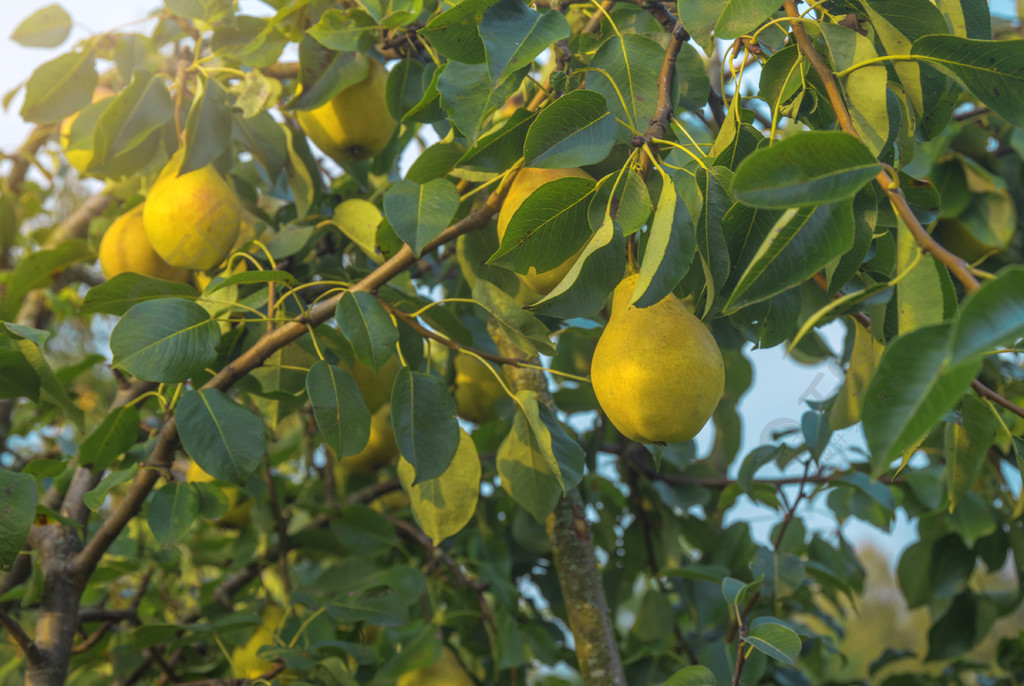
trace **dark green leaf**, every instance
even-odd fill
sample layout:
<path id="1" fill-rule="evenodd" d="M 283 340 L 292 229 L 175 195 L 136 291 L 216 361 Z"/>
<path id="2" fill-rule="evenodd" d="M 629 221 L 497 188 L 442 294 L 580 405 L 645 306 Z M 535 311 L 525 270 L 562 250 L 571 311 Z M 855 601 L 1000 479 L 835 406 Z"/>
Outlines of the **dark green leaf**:
<path id="1" fill-rule="evenodd" d="M 161 129 L 173 119 L 173 105 L 169 94 L 162 78 L 143 71 L 135 72 L 127 87 L 117 95 L 103 111 L 96 124 L 94 139 L 94 154 L 88 167 L 90 171 L 114 176 L 131 175 L 150 163 L 161 141 Z"/>
<path id="2" fill-rule="evenodd" d="M 1024 267 L 1015 266 L 1002 270 L 996 279 L 985 283 L 980 289 L 965 300 L 953 336 L 952 350 L 954 362 L 989 352 L 999 346 L 1011 344 L 1024 334 Z"/>
<path id="3" fill-rule="evenodd" d="M 157 542 L 163 545 L 173 545 L 182 539 L 199 515 L 199 499 L 196 490 L 188 483 L 171 482 L 158 489 L 154 493 L 147 512 L 147 522 Z"/>
<path id="4" fill-rule="evenodd" d="M 531 64 L 532 60 L 551 44 L 570 35 L 570 26 L 559 11 L 538 12 L 532 9 L 522 0 L 499 0 L 484 12 L 477 28 L 484 47 L 491 83 L 496 86 L 520 69 Z"/>
<path id="5" fill-rule="evenodd" d="M 202 469 L 216 479 L 241 485 L 245 484 L 250 474 L 258 468 L 266 449 L 263 422 L 261 418 L 234 402 L 219 389 L 201 389 L 186 392 L 182 396 L 175 415 L 178 434 L 183 448 Z"/>
<path id="6" fill-rule="evenodd" d="M 852 135 L 835 131 L 809 131 L 799 133 L 753 153 L 740 164 L 733 179 L 732 191 L 738 201 L 757 207 L 774 208 L 803 207 L 850 200 L 862 186 L 877 174 L 880 167 L 871 152 Z"/>
<path id="7" fill-rule="evenodd" d="M 90 511 L 97 513 L 102 509 L 108 493 L 117 486 L 133 479 L 139 470 L 139 463 L 134 463 L 126 468 L 110 472 L 91 490 L 84 495 L 83 502 Z"/>
<path id="8" fill-rule="evenodd" d="M 415 467 L 415 485 L 438 477 L 446 471 L 454 456 L 459 444 L 459 429 L 454 401 L 445 383 L 437 377 L 403 368 L 396 377 L 391 399 L 391 418 L 396 440 L 403 458 Z"/>
<path id="9" fill-rule="evenodd" d="M 352 345 L 356 355 L 360 360 L 378 372 L 383 364 L 391 357 L 399 337 L 397 329 L 391 318 L 376 297 L 366 292 L 348 292 L 339 300 L 336 310 L 336 319 L 342 332 Z"/>
<path id="10" fill-rule="evenodd" d="M 104 419 L 81 444 L 79 448 L 79 462 L 82 466 L 90 467 L 97 473 L 103 472 L 118 456 L 124 453 L 139 440 L 140 416 L 137 406 L 127 405 L 111 410 Z"/>
<path id="11" fill-rule="evenodd" d="M 485 11 L 498 0 L 465 0 L 435 17 L 419 32 L 440 53 L 451 60 L 469 64 L 477 64 L 484 63 L 486 59 L 484 44 L 477 30 Z"/>
<path id="12" fill-rule="evenodd" d="M 523 156 L 524 143 L 535 115 L 523 109 L 518 109 L 508 120 L 502 128 L 495 132 L 484 136 L 458 160 L 457 166 L 476 171 L 499 172 L 509 168 L 517 159 Z"/>
<path id="13" fill-rule="evenodd" d="M 577 90 L 566 94 L 540 112 L 530 127 L 526 137 L 524 152 L 526 166 L 556 169 L 582 166 L 599 162 L 607 157 L 614 143 L 617 124 L 609 113 L 603 97 L 599 93 L 585 90 Z"/>
<path id="14" fill-rule="evenodd" d="M 250 118 L 234 116 L 233 138 L 240 143 L 266 171 L 269 179 L 276 180 L 284 167 L 287 157 L 287 144 L 285 135 L 278 124 L 268 112 L 262 112 Z"/>
<path id="15" fill-rule="evenodd" d="M 674 181 L 663 183 L 661 194 L 651 227 L 636 288 L 630 302 L 638 307 L 647 307 L 658 302 L 673 291 L 688 269 L 696 249 L 694 222 L 685 203 L 677 196 L 676 183 L 689 183 L 687 175 L 680 174 Z"/>
<path id="16" fill-rule="evenodd" d="M 137 303 L 125 314 L 112 331 L 110 343 L 113 359 L 113 364 L 144 380 L 172 383 L 184 381 L 208 367 L 216 357 L 216 346 L 220 339 L 220 330 L 207 311 L 193 302 L 179 298 L 161 298 Z"/>
<path id="17" fill-rule="evenodd" d="M 369 58 L 364 54 L 353 52 L 335 52 L 326 49 L 311 37 L 307 37 L 299 44 L 301 93 L 285 105 L 289 109 L 308 110 L 322 106 L 343 90 L 366 79 L 370 68 Z"/>
<path id="18" fill-rule="evenodd" d="M 748 635 L 743 638 L 744 642 L 749 644 L 759 651 L 785 664 L 794 665 L 799 656 L 802 644 L 798 635 L 791 628 L 775 621 L 765 621 L 773 618 L 761 617 L 753 621 Z"/>
<path id="19" fill-rule="evenodd" d="M 470 144 L 475 143 L 481 131 L 481 125 L 484 119 L 504 104 L 507 99 L 519 86 L 519 79 L 509 78 L 498 84 L 491 84 L 487 64 L 478 64 L 470 65 L 459 62 L 449 62 L 438 78 L 437 87 L 443 108 L 448 114 L 449 121 L 468 139 Z"/>
<path id="20" fill-rule="evenodd" d="M 233 118 L 228 94 L 215 78 L 209 77 L 202 80 L 203 88 L 194 100 L 188 114 L 185 127 L 185 156 L 178 174 L 185 174 L 204 167 L 213 162 L 230 146 Z"/>
<path id="21" fill-rule="evenodd" d="M 356 454 L 365 447 L 370 435 L 370 412 L 353 377 L 345 370 L 321 360 L 311 367 L 306 378 L 306 387 L 316 421 L 326 443 L 338 458 Z"/>
<path id="22" fill-rule="evenodd" d="M 697 170 L 696 179 L 703 201 L 695 226 L 697 250 L 700 256 L 707 287 L 707 300 L 706 311 L 710 310 L 730 275 L 730 258 L 726 247 L 722 230 L 723 220 L 733 203 L 728 189 L 732 183 L 733 174 L 726 167 L 713 167 L 710 172 L 702 168 Z"/>
<path id="23" fill-rule="evenodd" d="M 7 571 L 20 553 L 35 517 L 38 494 L 35 478 L 29 475 L 2 469 L 0 473 L 0 568 Z"/>
<path id="24" fill-rule="evenodd" d="M 136 304 L 149 300 L 171 297 L 190 298 L 195 299 L 198 295 L 196 291 L 190 284 L 160 280 L 130 272 L 126 272 L 116 276 L 110 280 L 90 288 L 83 301 L 79 311 L 83 314 L 102 313 L 120 316 L 124 314 Z"/>
<path id="25" fill-rule="evenodd" d="M 438 237 L 448 225 L 460 205 L 459 193 L 451 182 L 443 178 L 436 178 L 422 184 L 407 180 L 401 180 L 391 186 L 384 195 L 383 207 L 385 215 L 399 237 L 412 248 L 414 254 L 419 257 L 426 245 Z"/>
<path id="26" fill-rule="evenodd" d="M 649 38 L 636 34 L 628 34 L 621 36 L 612 36 L 600 46 L 590 64 L 591 68 L 604 71 L 588 74 L 587 88 L 602 95 L 612 115 L 626 123 L 637 133 L 645 130 L 654 114 L 658 99 L 657 79 L 664 56 L 664 48 Z M 612 81 L 618 88 L 613 87 Z"/>

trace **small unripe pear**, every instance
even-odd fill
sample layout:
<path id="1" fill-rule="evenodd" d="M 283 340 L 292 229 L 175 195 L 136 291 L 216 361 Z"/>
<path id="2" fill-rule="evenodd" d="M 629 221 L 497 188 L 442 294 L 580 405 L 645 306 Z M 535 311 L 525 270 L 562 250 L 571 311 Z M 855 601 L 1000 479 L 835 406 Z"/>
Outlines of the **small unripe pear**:
<path id="1" fill-rule="evenodd" d="M 720 351 L 712 334 L 673 293 L 646 309 L 629 305 L 639 274 L 632 274 L 623 279 L 614 291 L 611 315 L 595 349 L 591 369 L 593 389 L 602 409 L 615 427 L 626 437 L 641 443 L 671 443 L 688 441 L 698 433 L 715 411 L 724 389 L 724 366 Z"/>

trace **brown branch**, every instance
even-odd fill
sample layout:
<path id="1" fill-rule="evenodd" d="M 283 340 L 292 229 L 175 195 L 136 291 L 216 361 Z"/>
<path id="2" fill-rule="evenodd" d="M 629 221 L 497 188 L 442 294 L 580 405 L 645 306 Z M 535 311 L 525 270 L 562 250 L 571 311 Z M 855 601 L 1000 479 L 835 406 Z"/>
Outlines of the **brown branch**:
<path id="1" fill-rule="evenodd" d="M 875 180 L 922 249 L 932 255 L 948 268 L 969 293 L 981 287 L 964 260 L 947 250 L 931 237 L 914 214 L 905 197 L 888 171 L 884 169 L 876 175 Z M 784 6 L 790 21 L 793 33 L 800 51 L 809 62 L 823 83 L 842 130 L 859 139 L 855 130 L 852 119 L 833 73 L 814 48 L 799 18 L 795 0 L 785 0 Z"/>
<path id="2" fill-rule="evenodd" d="M 14 641 L 22 650 L 30 663 L 37 663 L 42 662 L 43 658 L 36 644 L 26 633 L 17 621 L 11 617 L 4 611 L 0 608 L 0 626 L 4 627 Z"/>
<path id="3" fill-rule="evenodd" d="M 615 0 L 604 0 L 601 4 L 599 9 L 596 10 L 582 30 L 582 34 L 591 33 L 597 33 L 600 28 L 606 12 L 609 12 L 615 3 Z"/>
<path id="4" fill-rule="evenodd" d="M 487 602 L 485 593 L 489 587 L 487 583 L 471 578 L 458 562 L 440 548 L 436 547 L 428 536 L 413 524 L 385 512 L 384 516 L 391 525 L 408 538 L 424 549 L 430 563 L 436 560 L 442 562 L 453 574 L 458 585 L 472 590 L 476 594 L 481 617 L 492 630 L 496 630 L 496 621 L 492 610 Z"/>
<path id="5" fill-rule="evenodd" d="M 657 144 L 653 143 L 653 139 L 662 138 L 665 134 L 672 114 L 671 95 L 671 90 L 674 79 L 675 65 L 681 46 L 688 41 L 690 37 L 681 23 L 677 21 L 671 30 L 672 36 L 661 67 L 657 81 L 658 87 L 658 100 L 654 116 L 643 136 L 633 139 L 633 145 L 639 147 L 648 143 L 652 154 L 657 153 Z M 646 180 L 650 172 L 653 162 L 652 158 L 648 155 L 642 155 L 639 172 L 642 179 Z"/>
<path id="6" fill-rule="evenodd" d="M 1024 418 L 1024 409 L 1006 398 L 987 386 L 978 379 L 974 379 L 971 383 L 971 386 L 979 396 L 992 401 L 1017 415 L 1018 416 Z"/>
<path id="7" fill-rule="evenodd" d="M 88 578 L 104 553 L 127 523 L 138 513 L 148 493 L 152 490 L 161 471 L 170 467 L 178 440 L 175 417 L 166 420 L 147 462 L 147 468 L 140 471 L 117 508 L 108 516 L 74 561 L 75 572 L 81 578 Z M 308 314 L 297 318 L 262 336 L 255 344 L 218 372 L 203 388 L 225 390 L 254 369 L 260 366 L 275 352 L 306 333 L 308 326 L 315 327 L 333 317 L 336 306 L 343 294 L 340 293 L 315 305 Z M 500 188 L 489 196 L 485 203 L 471 211 L 467 216 L 450 226 L 424 248 L 424 252 L 432 251 L 465 233 L 483 227 L 499 209 L 512 177 L 510 176 Z M 374 292 L 417 261 L 409 245 L 404 245 L 397 253 L 348 290 L 355 292 Z"/>

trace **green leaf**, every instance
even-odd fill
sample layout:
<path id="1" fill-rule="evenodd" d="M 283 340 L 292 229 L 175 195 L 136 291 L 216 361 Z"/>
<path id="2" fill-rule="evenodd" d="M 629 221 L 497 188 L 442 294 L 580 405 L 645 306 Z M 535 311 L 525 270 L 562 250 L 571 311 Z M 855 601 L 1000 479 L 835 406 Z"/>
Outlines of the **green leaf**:
<path id="1" fill-rule="evenodd" d="M 885 65 L 879 64 L 856 69 L 843 78 L 842 82 L 855 131 L 860 139 L 877 158 L 892 139 L 887 103 L 887 74 Z M 834 70 L 840 71 L 875 58 L 878 54 L 871 39 L 849 28 L 832 23 L 822 22 L 820 27 L 828 45 Z M 794 82 L 799 83 L 799 77 Z"/>
<path id="2" fill-rule="evenodd" d="M 335 52 L 326 49 L 315 40 L 308 36 L 299 43 L 301 93 L 284 105 L 287 109 L 308 110 L 322 106 L 343 90 L 366 79 L 370 69 L 369 56 L 355 52 Z"/>
<path id="3" fill-rule="evenodd" d="M 183 538 L 199 515 L 199 499 L 196 491 L 191 484 L 172 482 L 166 484 L 154 492 L 147 511 L 147 523 L 157 542 L 165 546 L 175 544 Z"/>
<path id="4" fill-rule="evenodd" d="M 283 169 L 288 156 L 286 136 L 279 125 L 268 112 L 264 111 L 254 116 L 247 118 L 237 115 L 234 118 L 233 138 L 246 150 L 252 154 L 254 159 L 263 167 L 269 179 L 276 180 Z"/>
<path id="5" fill-rule="evenodd" d="M 714 32 L 716 38 L 723 39 L 733 39 L 751 32 L 759 26 L 775 12 L 779 10 L 779 3 L 774 0 L 729 0 L 715 25 Z"/>
<path id="6" fill-rule="evenodd" d="M 723 596 L 727 603 L 737 611 L 746 598 L 749 592 L 757 588 L 763 580 L 763 576 L 760 576 L 749 583 L 732 577 L 727 577 L 721 581 Z"/>
<path id="7" fill-rule="evenodd" d="M 274 283 L 280 283 L 290 286 L 294 286 L 298 283 L 294 276 L 288 272 L 279 270 L 264 270 L 260 271 L 246 271 L 231 275 L 219 281 L 204 292 L 204 296 L 208 296 L 224 288 L 239 285 L 244 285 Z"/>
<path id="8" fill-rule="evenodd" d="M 952 28 L 954 35 L 964 38 L 987 40 L 992 38 L 991 18 L 987 0 L 937 0 L 936 4 L 948 24 Z"/>
<path id="9" fill-rule="evenodd" d="M 1017 126 L 1024 126 L 1024 51 L 1017 40 L 1002 41 L 974 40 L 952 36 L 928 35 L 915 40 L 910 53 L 924 60 L 955 79 L 986 105 L 1009 122 Z"/>
<path id="10" fill-rule="evenodd" d="M 18 344 L 14 341 L 5 337 L 0 337 L 0 378 L 4 379 L 4 384 L 0 385 L 0 398 L 9 398 L 24 397 L 34 401 L 39 400 L 40 378 L 29 362 L 22 353 Z"/>
<path id="11" fill-rule="evenodd" d="M 695 111 L 702 109 L 707 103 L 710 92 L 710 84 L 705 63 L 700 55 L 694 47 L 688 43 L 683 43 L 677 56 L 675 68 L 675 78 L 678 101 L 675 105 L 676 110 Z"/>
<path id="12" fill-rule="evenodd" d="M 608 295 L 622 278 L 625 268 L 624 238 L 620 227 L 609 215 L 588 242 L 566 275 L 545 297 L 533 305 L 532 309 L 549 316 L 564 318 L 579 316 L 591 316 L 604 306 Z"/>
<path id="13" fill-rule="evenodd" d="M 140 416 L 137 406 L 127 405 L 111 410 L 104 419 L 79 446 L 79 463 L 85 467 L 90 467 L 97 473 L 103 472 L 118 456 L 124 453 L 139 440 Z"/>
<path id="14" fill-rule="evenodd" d="M 25 97 L 20 113 L 24 120 L 40 124 L 54 123 L 77 112 L 90 103 L 98 80 L 93 52 L 89 50 L 64 54 L 38 67 L 27 82 Z"/>
<path id="15" fill-rule="evenodd" d="M 358 8 L 329 9 L 322 14 L 318 22 L 306 31 L 322 45 L 330 50 L 364 52 L 372 45 L 377 23 L 367 12 Z"/>
<path id="16" fill-rule="evenodd" d="M 605 71 L 588 74 L 586 88 L 602 95 L 612 115 L 628 124 L 634 134 L 645 130 L 656 110 L 658 97 L 657 79 L 664 56 L 664 50 L 657 42 L 638 34 L 626 34 L 622 36 L 612 36 L 599 47 L 590 64 L 591 68 Z"/>
<path id="17" fill-rule="evenodd" d="M 922 253 L 919 244 L 900 218 L 897 234 L 897 272 L 904 275 L 897 286 L 898 318 L 898 332 L 904 334 L 922 326 L 940 323 L 944 318 L 944 302 L 940 270 L 945 269 L 930 255 Z M 904 273 L 916 260 L 916 265 L 908 272 Z"/>
<path id="18" fill-rule="evenodd" d="M 990 410 L 987 403 L 968 392 L 964 395 L 961 407 L 962 423 L 952 422 L 946 423 L 944 444 L 946 465 L 944 473 L 949 501 L 949 506 L 951 513 L 975 483 L 987 458 L 988 451 L 995 439 L 996 429 L 996 419 Z"/>
<path id="19" fill-rule="evenodd" d="M 963 303 L 960 316 L 953 335 L 952 350 L 953 362 L 958 362 L 1009 344 L 1024 335 L 1024 302 L 1020 296 L 1024 291 L 1024 267 L 1012 266 L 1001 271 L 996 279 L 988 281 L 976 292 L 970 295 Z"/>
<path id="20" fill-rule="evenodd" d="M 958 363 L 951 363 L 947 353 L 952 325 L 945 323 L 921 328 L 888 342 L 876 372 L 865 394 L 861 413 L 864 430 L 871 453 L 872 472 L 876 475 L 887 469 L 892 461 L 917 445 L 935 426 L 962 395 L 980 368 L 980 360 L 974 357 Z"/>
<path id="21" fill-rule="evenodd" d="M 634 168 L 627 168 L 623 172 L 609 175 L 599 181 L 590 202 L 588 222 L 590 226 L 600 226 L 607 214 L 611 213 L 624 236 L 630 236 L 647 224 L 654 208 L 646 182 Z"/>
<path id="22" fill-rule="evenodd" d="M 407 180 L 401 180 L 392 185 L 385 194 L 383 203 L 384 213 L 399 237 L 412 248 L 414 254 L 419 257 L 426 246 L 443 232 L 457 211 L 460 203 L 459 193 L 451 182 L 443 178 L 436 178 L 423 184 Z"/>
<path id="23" fill-rule="evenodd" d="M 261 418 L 231 400 L 228 396 L 218 389 L 201 389 L 186 392 L 182 396 L 175 415 L 177 428 L 182 447 L 202 469 L 216 479 L 233 483 L 241 486 L 245 484 L 250 474 L 258 468 L 266 450 L 264 426 Z"/>
<path id="24" fill-rule="evenodd" d="M 521 307 L 513 298 L 485 279 L 479 278 L 472 288 L 473 299 L 495 319 L 499 326 L 515 345 L 527 355 L 539 353 L 550 355 L 554 354 L 555 348 L 550 339 L 550 331 L 536 316 Z"/>
<path id="25" fill-rule="evenodd" d="M 543 426 L 539 435 L 536 430 L 539 418 L 535 391 L 518 391 L 517 396 L 527 407 L 529 412 L 516 412 L 511 429 L 499 448 L 497 455 L 497 468 L 502 487 L 516 502 L 530 513 L 538 522 L 543 523 L 545 518 L 552 510 L 564 491 L 557 463 L 551 447 L 550 435 Z M 530 421 L 530 414 L 534 414 L 534 421 Z"/>
<path id="26" fill-rule="evenodd" d="M 708 668 L 698 665 L 692 665 L 681 670 L 675 673 L 665 681 L 664 686 L 716 686 L 717 683 L 713 674 Z"/>
<path id="27" fill-rule="evenodd" d="M 455 165 L 468 170 L 497 173 L 506 170 L 523 155 L 525 141 L 535 116 L 524 109 L 518 109 L 498 131 L 481 137 L 476 144 L 467 150 Z"/>
<path id="28" fill-rule="evenodd" d="M 372 203 L 361 198 L 352 198 L 339 203 L 334 210 L 334 222 L 342 232 L 351 240 L 369 257 L 379 265 L 383 261 L 383 257 L 377 248 L 376 237 L 378 229 L 383 218 L 379 209 Z"/>
<path id="29" fill-rule="evenodd" d="M 484 44 L 477 30 L 485 11 L 498 0 L 466 0 L 434 17 L 418 34 L 425 37 L 438 52 L 453 61 L 469 64 L 482 64 L 486 59 Z"/>
<path id="30" fill-rule="evenodd" d="M 723 220 L 733 203 L 729 190 L 733 177 L 732 173 L 726 167 L 712 167 L 710 173 L 702 168 L 697 170 L 696 179 L 703 201 L 695 226 L 697 249 L 700 256 L 707 287 L 707 299 L 706 312 L 710 310 L 729 277 L 730 271 L 730 257 L 726 247 L 722 229 Z"/>
<path id="31" fill-rule="evenodd" d="M 0 473 L 0 569 L 8 570 L 20 553 L 35 517 L 38 498 L 38 491 L 35 478 L 28 474 L 24 474 L 2 469 Z"/>
<path id="32" fill-rule="evenodd" d="M 636 287 L 630 303 L 641 308 L 657 303 L 670 293 L 684 276 L 689 267 L 696 249 L 694 222 L 685 203 L 678 196 L 676 185 L 686 176 L 681 174 L 672 182 L 663 183 L 661 193 L 651 226 Z"/>
<path id="33" fill-rule="evenodd" d="M 449 62 L 438 78 L 437 89 L 441 98 L 441 103 L 451 122 L 468 140 L 470 145 L 476 142 L 481 131 L 481 124 L 491 113 L 503 105 L 509 96 L 518 88 L 520 81 L 516 78 L 511 77 L 498 84 L 491 84 L 487 64 L 478 64 L 470 65 L 459 62 Z"/>
<path id="34" fill-rule="evenodd" d="M 71 18 L 59 4 L 52 4 L 39 9 L 19 24 L 11 34 L 10 39 L 27 47 L 53 48 L 58 46 L 67 38 L 72 26 Z"/>
<path id="35" fill-rule="evenodd" d="M 133 479 L 139 470 L 140 463 L 133 463 L 124 469 L 120 469 L 109 473 L 92 489 L 83 496 L 83 503 L 94 513 L 98 513 L 102 508 L 110 490 Z"/>
<path id="36" fill-rule="evenodd" d="M 172 101 L 162 78 L 143 71 L 137 71 L 126 88 L 113 98 L 100 115 L 96 123 L 93 137 L 94 153 L 87 168 L 91 172 L 113 176 L 131 175 L 150 164 L 162 138 L 162 129 L 172 121 L 174 111 Z"/>
<path id="37" fill-rule="evenodd" d="M 204 167 L 213 162 L 226 150 L 230 147 L 233 117 L 228 94 L 215 78 L 207 77 L 200 80 L 203 89 L 195 98 L 189 111 L 185 127 L 185 154 L 179 174 L 185 174 Z"/>
<path id="38" fill-rule="evenodd" d="M 456 534 L 471 521 L 476 511 L 480 490 L 481 466 L 476 447 L 468 433 L 461 429 L 458 447 L 449 466 L 439 477 L 414 485 L 415 469 L 406 459 L 400 458 L 397 470 L 403 487 L 409 495 L 413 514 L 420 527 L 438 547 L 447 538 Z"/>
<path id="39" fill-rule="evenodd" d="M 377 373 L 394 352 L 394 346 L 399 337 L 398 331 L 390 316 L 375 296 L 364 292 L 346 292 L 339 301 L 336 310 L 336 319 L 343 334 L 352 345 L 357 357 Z"/>
<path id="40" fill-rule="evenodd" d="M 763 617 L 753 620 L 749 634 L 743 638 L 744 642 L 749 644 L 759 651 L 779 661 L 789 665 L 794 665 L 799 656 L 802 644 L 798 635 L 790 628 L 774 621 L 764 621 L 773 619 Z"/>
<path id="41" fill-rule="evenodd" d="M 23 303 L 24 298 L 30 291 L 47 286 L 52 282 L 55 275 L 72 265 L 93 257 L 94 253 L 84 239 L 73 239 L 64 242 L 52 250 L 40 250 L 32 252 L 19 259 L 13 271 L 7 279 L 5 292 L 2 303 L 2 319 L 14 321 Z"/>
<path id="42" fill-rule="evenodd" d="M 81 314 L 103 313 L 121 316 L 138 303 L 149 300 L 174 297 L 195 299 L 199 295 L 193 286 L 185 283 L 166 281 L 140 275 L 133 272 L 126 272 L 116 276 L 112 279 L 90 288 L 83 300 L 80 310 Z"/>
<path id="43" fill-rule="evenodd" d="M 179 298 L 162 298 L 137 303 L 125 314 L 112 331 L 110 342 L 114 366 L 124 369 L 140 379 L 168 383 L 185 381 L 209 366 L 216 357 L 216 346 L 220 339 L 220 330 L 207 311 L 193 302 Z"/>
<path id="44" fill-rule="evenodd" d="M 45 358 L 39 345 L 28 339 L 24 338 L 16 341 L 17 346 L 39 379 L 40 385 L 40 399 L 52 403 L 61 409 L 66 417 L 72 421 L 80 430 L 84 429 L 84 413 L 70 398 L 65 387 L 58 378 Z"/>
<path id="45" fill-rule="evenodd" d="M 551 44 L 570 35 L 570 26 L 560 12 L 551 10 L 541 13 L 532 9 L 522 0 L 499 0 L 484 12 L 477 28 L 484 47 L 491 82 L 495 87 L 518 70 L 531 64 L 532 60 Z"/>
<path id="46" fill-rule="evenodd" d="M 851 200 L 860 188 L 878 173 L 880 167 L 871 152 L 853 136 L 839 131 L 809 131 L 801 132 L 754 152 L 739 165 L 733 178 L 732 191 L 738 201 L 756 207 L 773 208 L 804 207 Z"/>
<path id="47" fill-rule="evenodd" d="M 414 485 L 440 477 L 449 467 L 460 444 L 460 431 L 454 401 L 444 381 L 435 376 L 411 371 L 406 367 L 399 371 L 396 377 L 391 398 L 391 420 L 402 457 L 412 465 L 415 471 Z"/>
<path id="48" fill-rule="evenodd" d="M 339 458 L 356 454 L 366 446 L 370 435 L 370 412 L 352 375 L 344 369 L 321 360 L 310 368 L 306 378 L 306 388 L 317 424 L 324 437 L 324 441 Z"/>
<path id="49" fill-rule="evenodd" d="M 504 267 L 525 275 L 532 267 L 539 273 L 554 269 L 576 254 L 591 235 L 586 213 L 595 187 L 593 180 L 577 177 L 564 177 L 544 184 L 524 199 L 510 219 L 500 246 L 487 263 Z"/>
<path id="50" fill-rule="evenodd" d="M 617 123 L 610 114 L 603 98 L 599 93 L 585 90 L 577 90 L 566 94 L 541 111 L 529 128 L 525 141 L 524 153 L 526 166 L 553 169 L 577 167 L 600 162 L 608 156 L 614 143 Z"/>
<path id="51" fill-rule="evenodd" d="M 836 203 L 786 212 L 776 222 L 745 269 L 723 308 L 724 313 L 733 312 L 746 305 L 764 300 L 804 281 L 851 248 L 854 236 L 854 222 L 851 203 Z"/>

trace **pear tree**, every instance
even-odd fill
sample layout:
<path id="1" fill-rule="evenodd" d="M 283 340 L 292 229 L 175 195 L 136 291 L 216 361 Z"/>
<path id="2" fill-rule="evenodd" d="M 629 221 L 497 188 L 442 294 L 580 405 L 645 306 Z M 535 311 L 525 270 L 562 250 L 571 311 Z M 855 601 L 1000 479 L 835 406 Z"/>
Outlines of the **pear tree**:
<path id="1" fill-rule="evenodd" d="M 711 686 L 769 684 L 1010 685 L 1024 682 L 1024 489 L 1024 366 L 1024 29 L 1011 4 L 969 0 L 586 0 L 163 1 L 139 21 L 86 34 L 58 3 L 17 19 L 9 39 L 46 57 L 1 102 L 28 124 L 25 141 L 0 161 L 0 685 L 199 684 Z M 837 390 L 812 397 L 780 384 L 775 397 L 804 404 L 799 422 L 752 441 L 773 410 L 742 405 L 771 348 L 799 363 L 839 369 Z M 863 627 L 874 586 L 850 533 L 852 525 L 889 533 L 907 523 L 883 626 Z"/>

